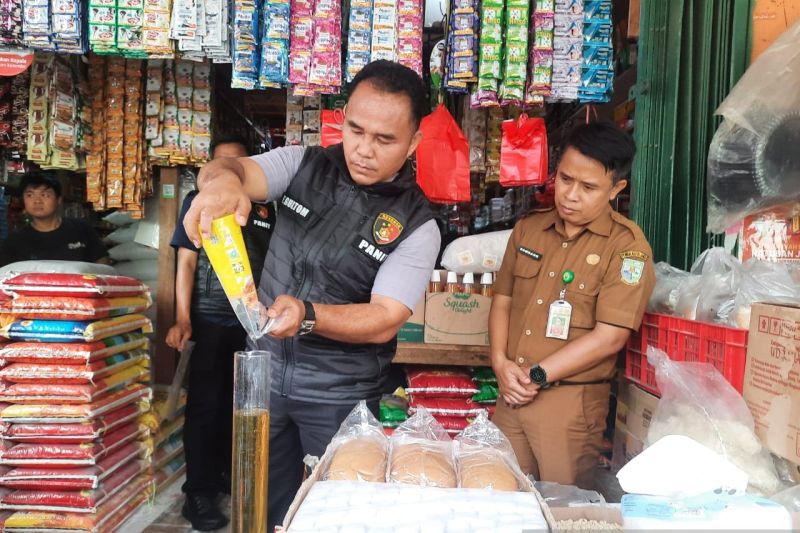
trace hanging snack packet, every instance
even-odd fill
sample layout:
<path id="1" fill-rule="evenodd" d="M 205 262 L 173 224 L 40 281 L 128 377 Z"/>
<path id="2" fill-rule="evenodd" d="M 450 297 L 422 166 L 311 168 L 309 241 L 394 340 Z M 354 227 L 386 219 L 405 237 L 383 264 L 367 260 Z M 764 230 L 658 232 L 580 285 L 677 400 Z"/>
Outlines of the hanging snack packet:
<path id="1" fill-rule="evenodd" d="M 255 284 L 241 230 L 233 215 L 228 215 L 212 221 L 212 233 L 209 239 L 203 238 L 203 246 L 237 317 L 252 340 L 256 340 L 270 331 L 277 323 L 277 319 L 268 320 L 264 308 L 259 302 Z"/>

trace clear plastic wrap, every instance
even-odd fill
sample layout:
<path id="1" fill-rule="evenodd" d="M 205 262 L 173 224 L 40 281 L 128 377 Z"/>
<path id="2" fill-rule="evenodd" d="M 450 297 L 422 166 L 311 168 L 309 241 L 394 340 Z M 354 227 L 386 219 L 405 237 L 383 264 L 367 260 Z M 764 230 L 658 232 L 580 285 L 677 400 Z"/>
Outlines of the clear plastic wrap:
<path id="1" fill-rule="evenodd" d="M 497 272 L 500 268 L 512 230 L 505 230 L 458 238 L 450 243 L 444 250 L 441 263 L 446 270 L 462 274 L 469 272 L 476 273 Z"/>
<path id="2" fill-rule="evenodd" d="M 734 465 L 749 475 L 748 491 L 760 495 L 771 495 L 783 488 L 770 455 L 755 434 L 753 417 L 742 397 L 710 363 L 674 362 L 663 352 L 651 347 L 648 350 L 648 362 L 655 368 L 657 384 L 662 395 L 651 422 L 646 442 L 650 445 L 667 435 L 682 435 L 687 436 L 721 455 Z"/>
<path id="3" fill-rule="evenodd" d="M 690 276 L 683 281 L 678 290 L 676 314 L 690 320 L 697 320 L 710 322 L 721 321 L 731 313 L 736 292 L 735 288 L 737 271 L 740 267 L 739 261 L 723 248 L 712 248 L 702 253 L 695 261 L 690 272 Z"/>
<path id="4" fill-rule="evenodd" d="M 733 310 L 727 318 L 727 324 L 736 327 L 745 329 L 749 328 L 750 323 L 751 307 L 753 303 L 764 302 L 796 305 L 800 304 L 800 269 L 790 264 L 772 263 L 751 260 L 743 265 L 739 274 Z"/>
<path id="5" fill-rule="evenodd" d="M 680 288 L 690 275 L 688 272 L 675 268 L 665 262 L 660 262 L 655 265 L 656 284 L 648 304 L 648 312 L 667 314 L 672 315 L 676 313 Z"/>
<path id="6" fill-rule="evenodd" d="M 791 513 L 800 513 L 800 485 L 795 485 L 772 496 L 771 499 L 787 508 Z"/>
<path id="7" fill-rule="evenodd" d="M 490 421 L 486 413 L 482 412 L 474 421 L 455 438 L 455 448 L 459 478 L 459 487 L 513 491 L 525 490 L 528 486 L 528 481 L 520 468 L 511 444 L 499 428 Z"/>
<path id="8" fill-rule="evenodd" d="M 380 423 L 368 409 L 365 401 L 361 401 L 342 423 L 339 429 L 332 439 L 330 446 L 333 450 L 333 456 L 327 471 L 323 476 L 323 480 L 354 481 L 385 482 L 388 451 L 388 440 Z"/>
<path id="9" fill-rule="evenodd" d="M 707 180 L 708 198 L 708 232 L 721 233 L 748 214 L 800 198 L 800 152 L 796 148 L 800 138 L 800 50 L 797 44 L 800 39 L 800 21 L 785 32 L 752 64 L 717 110 L 724 120 L 713 137 L 709 151 Z"/>
<path id="10" fill-rule="evenodd" d="M 388 474 L 387 481 L 391 483 L 403 483 L 427 487 L 454 488 L 458 485 L 455 464 L 453 457 L 452 442 L 447 432 L 425 408 L 419 408 L 416 413 L 397 428 L 391 436 Z"/>

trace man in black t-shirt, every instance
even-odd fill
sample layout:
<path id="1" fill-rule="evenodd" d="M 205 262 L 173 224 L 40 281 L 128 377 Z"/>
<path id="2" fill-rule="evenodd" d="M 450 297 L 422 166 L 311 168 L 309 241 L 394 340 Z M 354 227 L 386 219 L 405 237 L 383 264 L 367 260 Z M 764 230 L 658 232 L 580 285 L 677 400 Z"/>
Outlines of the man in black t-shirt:
<path id="1" fill-rule="evenodd" d="M 25 210 L 32 219 L 30 225 L 11 233 L 0 248 L 0 266 L 20 261 L 33 260 L 61 260 L 91 262 L 110 264 L 107 250 L 91 226 L 82 220 L 61 217 L 59 211 L 62 201 L 60 183 L 44 174 L 32 173 L 22 177 L 21 188 Z"/>
<path id="2" fill-rule="evenodd" d="M 217 496 L 220 491 L 230 493 L 233 383 L 233 354 L 246 348 L 246 334 L 231 306 L 204 250 L 196 247 L 187 236 L 183 224 L 183 219 L 197 193 L 193 191 L 185 198 L 171 244 L 177 253 L 176 296 L 176 322 L 167 334 L 166 341 L 169 346 L 182 350 L 190 339 L 195 342 L 189 367 L 188 396 L 183 435 L 186 464 L 186 481 L 183 487 L 186 498 L 182 513 L 196 531 L 211 531 L 223 527 L 228 521 L 218 507 Z M 276 216 L 274 204 L 262 205 L 254 204 L 247 225 L 241 228 L 256 285 L 259 280 Z M 212 158 L 248 156 L 245 141 L 235 135 L 217 138 L 212 149 Z"/>

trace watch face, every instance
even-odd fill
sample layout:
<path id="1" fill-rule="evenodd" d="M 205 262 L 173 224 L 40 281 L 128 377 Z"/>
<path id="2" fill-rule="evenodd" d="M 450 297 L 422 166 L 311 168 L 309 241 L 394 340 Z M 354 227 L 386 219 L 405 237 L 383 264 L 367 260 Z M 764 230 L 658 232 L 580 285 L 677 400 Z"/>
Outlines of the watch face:
<path id="1" fill-rule="evenodd" d="M 546 374 L 544 370 L 540 366 L 536 365 L 536 366 L 532 367 L 530 371 L 530 377 L 533 382 L 537 384 L 541 384 L 546 382 Z"/>

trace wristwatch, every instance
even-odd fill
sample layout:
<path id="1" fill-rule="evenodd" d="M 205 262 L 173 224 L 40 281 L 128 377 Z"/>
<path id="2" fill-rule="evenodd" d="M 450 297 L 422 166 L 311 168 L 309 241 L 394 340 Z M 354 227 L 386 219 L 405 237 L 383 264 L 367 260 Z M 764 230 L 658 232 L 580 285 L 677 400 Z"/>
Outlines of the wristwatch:
<path id="1" fill-rule="evenodd" d="M 314 309 L 313 305 L 308 301 L 304 300 L 303 303 L 305 307 L 305 313 L 303 321 L 302 321 L 297 335 L 306 335 L 312 332 L 315 326 L 316 322 L 316 318 Z"/>
<path id="2" fill-rule="evenodd" d="M 550 383 L 548 382 L 547 375 L 546 371 L 539 364 L 535 364 L 530 370 L 529 374 L 531 381 L 537 385 L 542 389 L 546 389 L 550 387 Z"/>

